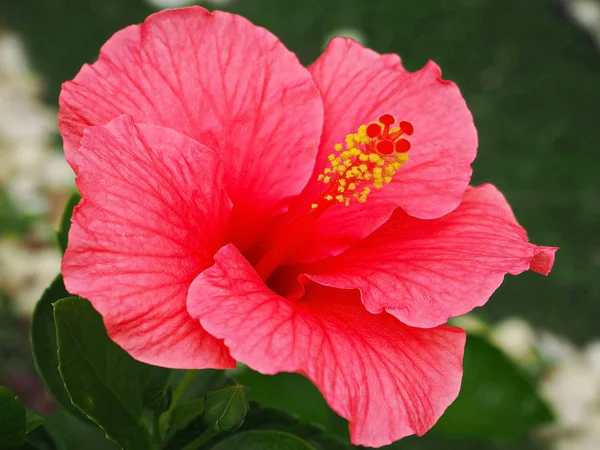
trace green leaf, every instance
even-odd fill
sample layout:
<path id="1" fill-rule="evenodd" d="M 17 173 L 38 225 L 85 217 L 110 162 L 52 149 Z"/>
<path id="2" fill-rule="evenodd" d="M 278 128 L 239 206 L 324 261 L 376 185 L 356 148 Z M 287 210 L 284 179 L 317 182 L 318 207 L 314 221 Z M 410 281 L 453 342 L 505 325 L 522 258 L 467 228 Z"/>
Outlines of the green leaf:
<path id="1" fill-rule="evenodd" d="M 64 408 L 59 407 L 47 418 L 43 428 L 46 430 L 56 444 L 57 450 L 118 450 L 118 446 L 107 438 L 105 434 L 96 424 L 89 420 L 85 422 L 77 419 L 71 414 L 65 411 Z M 31 434 L 27 438 L 37 433 L 40 427 Z"/>
<path id="2" fill-rule="evenodd" d="M 24 440 L 26 428 L 26 415 L 25 410 L 19 399 L 6 387 L 0 386 L 0 449 L 7 449 L 13 448 L 21 444 Z"/>
<path id="3" fill-rule="evenodd" d="M 355 448 L 346 441 L 342 441 L 336 436 L 328 435 L 323 427 L 318 425 L 301 420 L 297 416 L 285 411 L 275 408 L 263 406 L 255 402 L 250 402 L 251 406 L 246 418 L 239 431 L 244 431 L 264 429 L 269 429 L 282 431 L 293 434 L 300 437 L 308 442 L 318 450 L 345 450 Z"/>
<path id="4" fill-rule="evenodd" d="M 56 234 L 58 245 L 63 255 L 65 253 L 68 243 L 68 234 L 70 229 L 71 223 L 71 219 L 73 212 L 74 207 L 78 204 L 81 199 L 79 192 L 74 192 L 69 198 L 65 207 L 60 221 L 59 228 Z"/>
<path id="5" fill-rule="evenodd" d="M 31 410 L 26 410 L 26 434 L 30 433 L 39 426 L 43 425 L 44 421 L 44 417 L 39 413 L 35 411 Z"/>
<path id="6" fill-rule="evenodd" d="M 448 437 L 457 438 L 481 438 L 507 440 L 519 438 L 534 427 L 552 420 L 552 414 L 549 408 L 536 392 L 534 381 L 522 371 L 504 354 L 500 350 L 493 346 L 484 337 L 469 335 L 467 341 L 464 360 L 464 373 L 461 391 L 457 399 L 448 409 L 434 428 L 436 432 Z"/>
<path id="7" fill-rule="evenodd" d="M 298 437 L 288 433 L 272 430 L 256 430 L 242 433 L 236 434 L 223 440 L 216 445 L 212 447 L 212 450 L 316 450 L 313 446 Z"/>
<path id="8" fill-rule="evenodd" d="M 149 398 L 147 391 L 156 392 L 156 383 L 163 382 L 163 387 L 169 374 L 168 370 L 147 365 L 135 360 L 108 337 L 101 317 L 87 300 L 71 297 L 59 301 L 54 304 L 54 311 L 58 344 L 59 369 L 72 402 L 104 430 L 108 438 L 119 444 L 125 449 L 148 449 L 155 448 L 155 443 L 150 435 L 147 424 L 151 419 L 150 412 L 146 407 L 145 400 Z M 161 372 L 158 377 L 155 371 Z"/>
<path id="9" fill-rule="evenodd" d="M 227 386 L 208 393 L 205 399 L 204 406 L 204 420 L 209 426 L 213 426 L 218 431 L 227 431 L 236 429 L 243 421 L 249 409 L 248 396 L 248 392 L 246 387 L 238 384 Z"/>
<path id="10" fill-rule="evenodd" d="M 62 276 L 59 274 L 45 291 L 35 307 L 31 320 L 30 329 L 30 339 L 34 362 L 37 372 L 51 395 L 63 408 L 83 421 L 89 421 L 71 402 L 58 369 L 57 341 L 53 307 L 53 303 L 70 295 L 65 288 Z"/>

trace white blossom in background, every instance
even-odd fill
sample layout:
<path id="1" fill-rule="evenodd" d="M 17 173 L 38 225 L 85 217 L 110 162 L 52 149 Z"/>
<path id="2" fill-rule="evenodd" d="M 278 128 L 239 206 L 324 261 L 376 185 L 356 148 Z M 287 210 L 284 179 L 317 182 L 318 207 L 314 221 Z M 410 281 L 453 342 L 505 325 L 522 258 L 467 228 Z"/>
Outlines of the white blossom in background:
<path id="1" fill-rule="evenodd" d="M 538 351 L 542 359 L 553 365 L 565 364 L 577 356 L 578 351 L 575 345 L 566 339 L 561 337 L 556 336 L 548 332 L 543 331 L 539 334 L 537 345 Z"/>
<path id="2" fill-rule="evenodd" d="M 56 132 L 56 112 L 42 103 L 40 81 L 31 72 L 22 44 L 15 35 L 0 31 L 0 186 L 22 212 L 35 215 L 49 213 L 51 196 L 64 196 L 74 185 L 72 172 L 59 149 L 52 148 L 51 142 Z M 37 236 L 35 245 L 29 248 L 27 244 L 0 236 L 0 288 L 8 293 L 14 301 L 15 310 L 22 315 L 29 315 L 43 291 L 60 270 L 60 254 L 53 242 L 48 237 L 46 241 Z M 48 227 L 47 220 L 40 223 L 41 228 Z"/>
<path id="3" fill-rule="evenodd" d="M 154 7 L 158 9 L 177 8 L 191 5 L 196 4 L 203 4 L 209 6 L 224 6 L 230 4 L 235 0 L 147 0 L 147 3 Z"/>
<path id="4" fill-rule="evenodd" d="M 585 427 L 586 421 L 595 412 L 599 405 L 600 395 L 600 380 L 581 355 L 577 355 L 576 357 L 555 367 L 542 382 L 541 389 L 543 395 L 555 409 L 557 418 L 557 425 L 568 429 Z"/>
<path id="5" fill-rule="evenodd" d="M 594 40 L 597 46 L 600 46 L 600 0 L 562 0 L 567 11 L 576 22 L 589 33 Z"/>
<path id="6" fill-rule="evenodd" d="M 587 363 L 591 370 L 593 370 L 599 380 L 600 378 L 600 341 L 593 341 L 587 345 L 584 351 L 584 357 Z"/>
<path id="7" fill-rule="evenodd" d="M 497 325 L 492 331 L 490 335 L 492 342 L 505 351 L 511 357 L 515 360 L 524 364 L 529 365 L 535 361 L 536 357 L 535 352 L 536 334 L 533 328 L 522 318 L 513 317 L 504 320 Z"/>
<path id="8" fill-rule="evenodd" d="M 523 319 L 513 317 L 501 321 L 490 330 L 489 335 L 492 342 L 523 367 L 532 368 L 542 373 L 539 383 L 539 392 L 555 413 L 555 423 L 538 431 L 537 436 L 553 450 L 600 450 L 600 341 L 591 342 L 583 348 L 579 348 L 565 338 L 557 336 L 547 331 L 537 331 Z M 452 324 L 461 326 L 460 322 Z"/>
<path id="9" fill-rule="evenodd" d="M 331 40 L 336 37 L 344 37 L 352 39 L 361 44 L 366 45 L 366 36 L 360 29 L 351 27 L 343 27 L 345 28 L 340 28 L 333 31 L 325 38 L 323 45 L 324 50 Z"/>
<path id="10" fill-rule="evenodd" d="M 44 105 L 40 100 L 41 90 L 40 81 L 28 70 L 28 63 L 21 42 L 13 34 L 4 33 L 0 35 L 0 183 L 20 209 L 31 214 L 40 214 L 48 211 L 48 191 L 69 189 L 73 184 L 73 175 L 61 153 L 51 148 L 50 143 L 56 130 L 56 112 Z"/>
<path id="11" fill-rule="evenodd" d="M 548 361 L 555 365 L 541 381 L 541 393 L 555 411 L 556 423 L 549 429 L 543 431 L 548 434 L 548 442 L 553 450 L 600 450 L 600 342 L 596 341 L 589 344 L 582 349 L 578 349 L 571 343 L 546 332 L 541 337 L 538 344 L 539 354 L 552 357 Z"/>
<path id="12" fill-rule="evenodd" d="M 0 285 L 15 300 L 14 305 L 17 314 L 26 317 L 30 316 L 37 301 L 48 286 L 60 271 L 61 256 L 59 251 L 54 247 L 31 249 L 13 239 L 1 239 L 0 244 Z"/>

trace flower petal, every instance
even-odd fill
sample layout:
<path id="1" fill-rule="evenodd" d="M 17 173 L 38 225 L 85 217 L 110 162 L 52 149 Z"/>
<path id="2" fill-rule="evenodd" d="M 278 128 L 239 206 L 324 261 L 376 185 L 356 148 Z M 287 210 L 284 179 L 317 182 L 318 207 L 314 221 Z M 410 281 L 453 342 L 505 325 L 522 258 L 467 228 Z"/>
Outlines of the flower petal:
<path id="1" fill-rule="evenodd" d="M 325 110 L 324 128 L 314 173 L 302 196 L 306 204 L 312 203 L 322 187 L 314 180 L 329 163 L 327 156 L 331 154 L 336 143 L 344 143 L 346 134 L 355 133 L 359 126 L 376 120 L 383 114 L 391 114 L 399 121 L 409 121 L 414 127 L 414 133 L 409 139 L 412 145 L 409 155 L 410 159 L 398 172 L 391 183 L 372 193 L 365 204 L 352 204 L 347 208 L 340 205 L 330 208 L 305 240 L 316 243 L 297 255 L 297 260 L 315 260 L 322 256 L 338 253 L 349 244 L 366 236 L 389 218 L 396 207 L 401 207 L 412 216 L 425 219 L 437 218 L 453 210 L 459 204 L 470 179 L 472 170 L 470 165 L 475 158 L 477 146 L 477 135 L 472 116 L 456 84 L 441 79 L 441 71 L 435 63 L 430 62 L 418 72 L 410 73 L 403 68 L 397 55 L 380 55 L 348 39 L 337 38 L 333 40 L 323 55 L 309 68 L 322 96 Z"/>
<path id="2" fill-rule="evenodd" d="M 337 257 L 324 260 L 305 269 L 309 278 L 325 285 L 345 289 L 360 288 L 363 303 L 369 312 L 380 313 L 383 309 L 408 325 L 416 327 L 432 327 L 446 322 L 448 318 L 466 313 L 475 307 L 483 305 L 500 285 L 507 273 L 515 275 L 529 269 L 547 275 L 553 265 L 556 248 L 538 246 L 528 243 L 526 232 L 517 222 L 507 202 L 500 192 L 491 184 L 468 189 L 462 204 L 454 211 L 439 219 L 423 220 L 413 218 L 398 209 L 390 220 L 366 239 Z"/>
<path id="3" fill-rule="evenodd" d="M 233 356 L 256 370 L 266 374 L 281 372 L 299 372 L 307 376 L 317 385 L 332 408 L 349 421 L 353 443 L 371 446 L 381 446 L 411 434 L 424 434 L 437 420 L 458 394 L 462 373 L 461 364 L 466 334 L 460 329 L 444 326 L 428 330 L 409 328 L 387 314 L 371 315 L 360 304 L 357 292 L 332 289 L 313 284 L 307 286 L 307 295 L 299 302 L 291 302 L 269 290 L 234 246 L 228 244 L 215 255 L 215 265 L 205 271 L 193 282 L 188 295 L 188 309 L 211 334 L 224 339 Z"/>
<path id="4" fill-rule="evenodd" d="M 235 365 L 223 343 L 210 335 L 188 315 L 185 303 L 189 285 L 200 272 L 211 265 L 214 252 L 222 245 L 231 203 L 222 186 L 222 168 L 217 154 L 193 140 L 175 131 L 150 125 L 135 125 L 129 116 L 122 116 L 104 126 L 92 127 L 85 131 L 81 149 L 74 158 L 78 169 L 77 184 L 83 199 L 75 211 L 69 235 L 69 244 L 63 260 L 62 271 L 68 291 L 87 298 L 102 315 L 110 337 L 137 359 L 151 364 L 176 368 L 226 368 Z"/>
<path id="5" fill-rule="evenodd" d="M 135 122 L 165 126 L 181 132 L 219 152 L 224 163 L 226 188 L 234 204 L 234 221 L 243 231 L 233 229 L 234 237 L 249 240 L 248 235 L 257 233 L 266 217 L 284 200 L 299 193 L 306 183 L 313 168 L 323 121 L 322 102 L 309 73 L 274 35 L 239 16 L 218 11 L 210 13 L 200 6 L 162 11 L 152 15 L 143 24 L 128 27 L 115 34 L 104 46 L 96 63 L 84 66 L 74 80 L 64 84 L 60 99 L 59 127 L 64 139 L 67 159 L 72 162 L 84 129 L 91 125 L 101 125 L 124 113 L 131 115 Z"/>

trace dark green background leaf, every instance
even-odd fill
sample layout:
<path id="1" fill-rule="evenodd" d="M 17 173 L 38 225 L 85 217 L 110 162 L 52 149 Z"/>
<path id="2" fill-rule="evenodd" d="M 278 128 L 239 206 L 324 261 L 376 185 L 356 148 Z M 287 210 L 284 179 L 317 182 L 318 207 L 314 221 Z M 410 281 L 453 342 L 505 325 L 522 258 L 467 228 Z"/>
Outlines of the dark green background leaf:
<path id="1" fill-rule="evenodd" d="M 70 229 L 71 223 L 71 219 L 73 212 L 74 207 L 78 204 L 81 199 L 81 197 L 78 192 L 74 192 L 70 197 L 67 202 L 64 209 L 60 222 L 56 237 L 57 237 L 57 242 L 60 249 L 63 254 L 65 253 L 68 243 L 68 234 Z"/>
<path id="2" fill-rule="evenodd" d="M 312 446 L 305 441 L 293 435 L 284 432 L 271 430 L 256 430 L 237 434 L 222 441 L 211 449 L 214 450 L 316 450 Z"/>
<path id="3" fill-rule="evenodd" d="M 505 355 L 498 349 L 490 344 L 483 336 L 469 336 L 465 350 L 463 383 L 458 399 L 450 406 L 433 430 L 448 437 L 502 439 L 517 439 L 534 427 L 552 420 L 552 413 L 538 395 L 533 380 L 524 373 Z"/>
<path id="4" fill-rule="evenodd" d="M 30 329 L 30 338 L 34 364 L 39 375 L 51 395 L 61 406 L 74 415 L 84 421 L 88 420 L 71 402 L 58 369 L 57 341 L 53 307 L 53 303 L 70 295 L 64 285 L 62 276 L 58 275 L 45 291 L 35 307 L 31 320 Z"/>
<path id="5" fill-rule="evenodd" d="M 19 399 L 15 397 L 13 393 L 6 387 L 0 386 L 0 449 L 11 449 L 21 444 L 25 436 L 26 424 L 26 415 L 25 410 Z"/>
<path id="6" fill-rule="evenodd" d="M 26 435 L 25 442 L 19 450 L 63 450 L 58 448 L 49 433 L 45 426 L 39 426 L 31 432 Z"/>
<path id="7" fill-rule="evenodd" d="M 54 305 L 58 341 L 59 369 L 73 403 L 104 430 L 108 437 L 127 449 L 147 449 L 154 448 L 154 443 L 150 437 L 146 423 L 149 413 L 144 406 L 145 392 L 149 389 L 155 393 L 157 380 L 164 387 L 169 371 L 144 364 L 135 360 L 108 337 L 101 318 L 88 301 L 78 298 L 72 297 L 61 300 Z M 156 376 L 155 372 L 160 372 L 162 376 Z"/>

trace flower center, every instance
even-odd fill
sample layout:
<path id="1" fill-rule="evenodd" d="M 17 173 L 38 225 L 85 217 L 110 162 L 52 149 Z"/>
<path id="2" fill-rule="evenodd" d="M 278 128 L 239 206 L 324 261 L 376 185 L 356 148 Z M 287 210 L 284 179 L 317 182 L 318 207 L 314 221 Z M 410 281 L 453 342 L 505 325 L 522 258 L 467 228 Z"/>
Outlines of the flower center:
<path id="1" fill-rule="evenodd" d="M 339 203 L 349 206 L 352 201 L 364 203 L 373 189 L 381 189 L 383 185 L 391 182 L 395 174 L 409 159 L 407 153 L 412 146 L 405 136 L 411 136 L 414 130 L 411 123 L 402 120 L 397 127 L 391 128 L 396 121 L 392 115 L 384 114 L 379 120 L 368 125 L 361 125 L 356 133 L 347 135 L 344 144 L 335 144 L 335 152 L 328 156 L 330 164 L 317 178 L 325 187 L 307 211 L 300 211 L 293 222 L 289 223 L 273 238 L 271 245 L 254 267 L 264 281 L 268 280 L 280 263 L 287 258 L 301 241 L 305 231 L 311 227 L 329 207 Z"/>
<path id="2" fill-rule="evenodd" d="M 318 208 L 327 202 L 338 202 L 348 206 L 354 200 L 364 204 L 373 189 L 381 189 L 383 185 L 391 182 L 394 175 L 409 158 L 407 154 L 411 147 L 410 142 L 405 138 L 414 132 L 411 122 L 401 121 L 397 127 L 390 128 L 397 121 L 391 114 L 384 114 L 379 120 L 368 125 L 361 125 L 356 133 L 347 135 L 344 144 L 335 144 L 335 153 L 329 154 L 330 167 L 325 168 L 323 172 L 318 175 L 318 181 L 328 186 L 317 201 L 310 206 L 314 209 Z"/>

